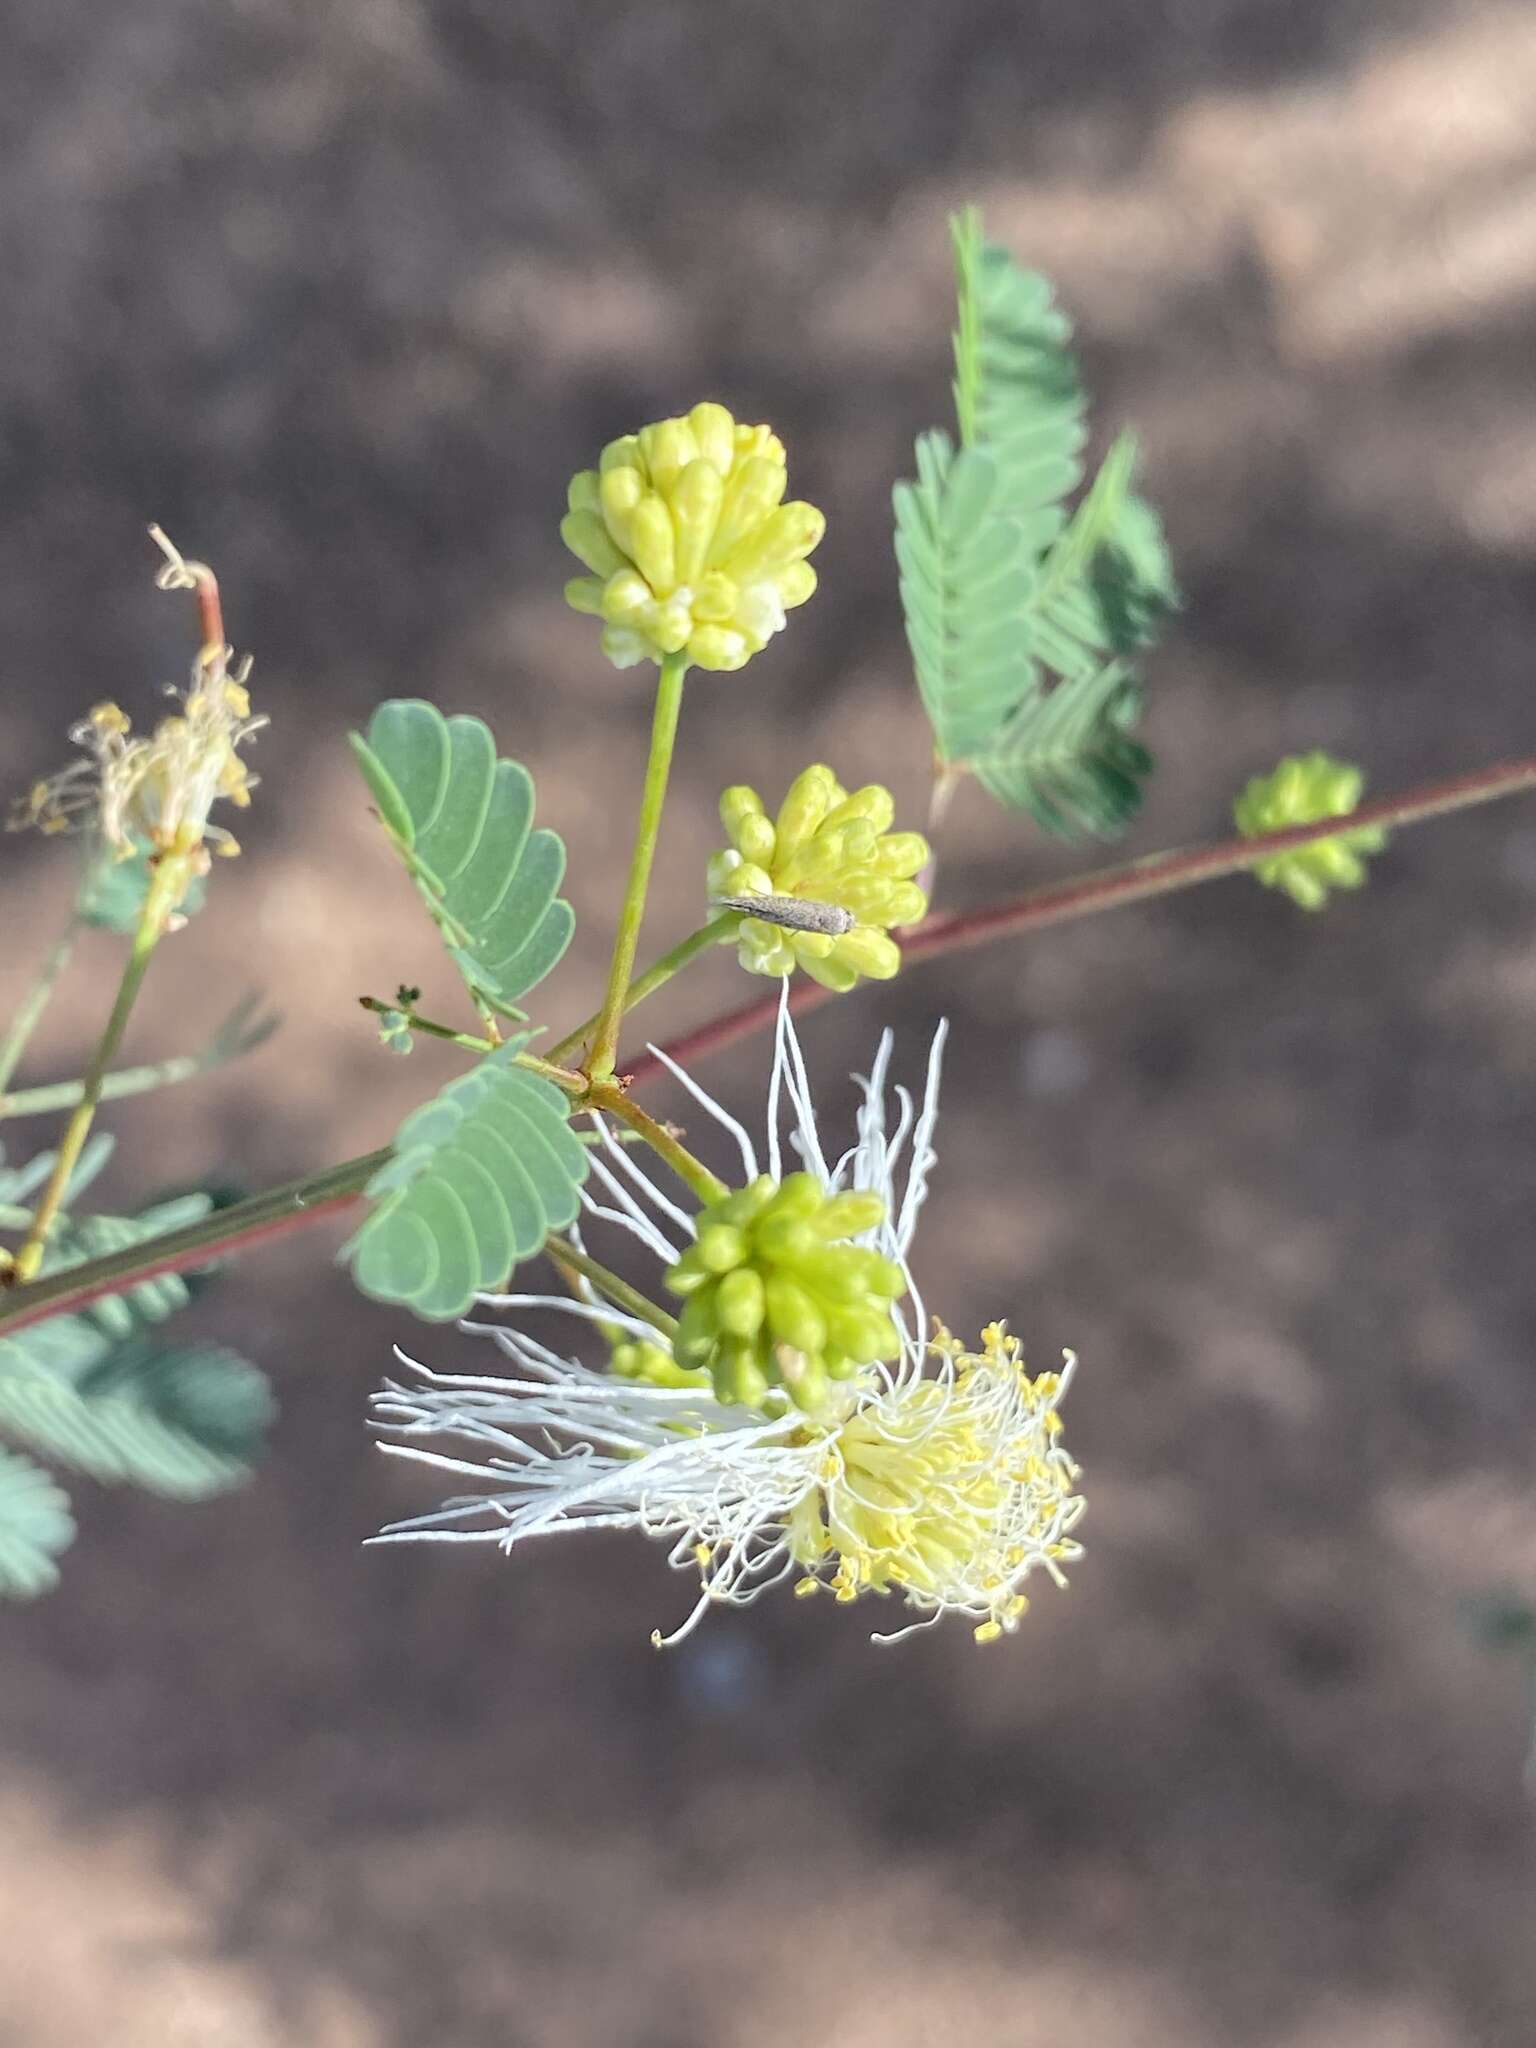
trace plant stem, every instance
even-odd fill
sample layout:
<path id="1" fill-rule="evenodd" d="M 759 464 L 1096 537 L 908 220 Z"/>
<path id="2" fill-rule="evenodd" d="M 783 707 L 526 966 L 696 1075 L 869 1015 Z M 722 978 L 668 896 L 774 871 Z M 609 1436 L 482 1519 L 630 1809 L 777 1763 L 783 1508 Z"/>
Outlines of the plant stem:
<path id="1" fill-rule="evenodd" d="M 299 1180 L 134 1247 L 42 1278 L 0 1300 L 0 1330 L 7 1334 L 164 1273 L 202 1266 L 290 1234 L 350 1206 L 391 1152 L 387 1147 Z M 906 960 L 914 962 L 1245 870 L 1271 855 L 1311 843 L 1342 829 L 1338 819 L 1241 840 L 1166 853 L 967 912 L 930 920 L 905 939 Z M 1360 807 L 1349 816 L 1349 824 L 1405 825 L 1536 788 L 1536 756 L 1417 788 Z M 668 1044 L 668 1056 L 698 1058 L 772 1022 L 780 1001 L 777 990 Z M 792 1006 L 798 1014 L 826 999 L 819 985 L 806 981 L 792 993 Z M 654 1078 L 660 1063 L 648 1055 L 633 1063 L 631 1086 Z M 638 1106 L 616 1090 L 611 1113 L 624 1101 L 631 1129 Z"/>
<path id="2" fill-rule="evenodd" d="M 591 1085 L 585 1075 L 563 1067 L 545 1058 L 522 1051 L 514 1056 L 513 1063 L 538 1075 L 578 1100 L 579 1105 L 584 1105 L 589 1097 Z"/>
<path id="3" fill-rule="evenodd" d="M 669 1129 L 634 1103 L 616 1083 L 593 1083 L 582 1106 L 610 1114 L 623 1123 L 655 1151 L 705 1204 L 723 1200 L 730 1190 L 694 1156 Z"/>
<path id="4" fill-rule="evenodd" d="M 242 1003 L 210 1043 L 197 1052 L 107 1074 L 98 1093 L 99 1102 L 126 1098 L 184 1082 L 215 1069 L 261 1044 L 276 1028 L 277 1018 L 257 1014 L 254 1026 L 242 1022 L 254 1007 L 248 1002 Z M 85 1081 L 78 1079 L 0 1094 L 0 1119 L 50 1113 L 72 1108 L 84 1098 Z"/>
<path id="5" fill-rule="evenodd" d="M 361 1007 L 377 1015 L 393 1014 L 402 1017 L 410 1030 L 441 1039 L 466 1049 L 484 1054 L 494 1050 L 496 1041 L 459 1032 L 452 1027 L 423 1017 L 409 1007 L 369 996 L 357 998 Z"/>
<path id="6" fill-rule="evenodd" d="M 695 931 L 662 956 L 629 985 L 623 1000 L 622 1013 L 627 1014 L 699 954 L 723 938 L 740 920 L 740 912 L 725 911 Z M 558 1060 L 586 1041 L 596 1029 L 602 1013 L 595 1013 L 548 1050 L 548 1058 Z"/>
<path id="7" fill-rule="evenodd" d="M 392 1148 L 387 1146 L 317 1173 L 313 1173 L 135 1246 L 44 1275 L 0 1298 L 0 1319 L 8 1333 L 78 1308 L 160 1275 L 204 1268 L 258 1245 L 274 1243 L 354 1204 L 373 1175 L 393 1157 Z"/>
<path id="8" fill-rule="evenodd" d="M 0 1045 L 0 1093 L 2 1097 L 71 957 L 80 929 L 78 915 L 72 915 L 47 957 Z"/>
<path id="9" fill-rule="evenodd" d="M 1536 789 L 1536 755 L 1362 804 L 1344 817 L 1204 846 L 1156 853 L 1124 865 L 1009 897 L 995 904 L 927 919 L 902 936 L 903 966 L 1180 890 L 1246 871 L 1270 857 L 1359 826 L 1404 826 Z M 664 1050 L 684 1066 L 770 1024 L 779 1007 L 777 989 L 670 1042 Z M 804 979 L 791 992 L 791 1008 L 796 1015 L 821 1007 L 831 992 Z M 639 1085 L 653 1076 L 661 1064 L 648 1052 L 628 1064 L 630 1085 Z"/>
<path id="10" fill-rule="evenodd" d="M 154 865 L 147 894 L 115 1001 L 83 1082 L 81 1096 L 61 1139 L 52 1171 L 40 1195 L 30 1229 L 15 1257 L 11 1278 L 19 1284 L 32 1280 L 41 1265 L 46 1243 L 92 1123 L 110 1061 L 117 1051 L 154 951 L 191 878 L 191 859 L 186 853 L 168 852 Z"/>
<path id="11" fill-rule="evenodd" d="M 575 1272 L 585 1278 L 617 1307 L 646 1322 L 670 1339 L 676 1335 L 677 1321 L 621 1278 L 564 1239 L 551 1238 L 546 1247 L 548 1254 L 557 1267 Z"/>
<path id="12" fill-rule="evenodd" d="M 606 995 L 598 1019 L 587 1069 L 595 1081 L 605 1081 L 613 1075 L 619 1028 L 631 977 L 677 731 L 687 659 L 682 653 L 667 656 L 662 662 L 653 717 L 652 733 L 634 849 L 614 945 Z"/>

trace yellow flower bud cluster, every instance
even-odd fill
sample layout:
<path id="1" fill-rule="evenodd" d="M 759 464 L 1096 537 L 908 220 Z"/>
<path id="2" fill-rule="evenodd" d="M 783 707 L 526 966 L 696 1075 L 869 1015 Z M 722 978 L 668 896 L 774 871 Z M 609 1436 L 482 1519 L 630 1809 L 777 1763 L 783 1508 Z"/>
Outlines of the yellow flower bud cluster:
<path id="1" fill-rule="evenodd" d="M 817 580 L 805 558 L 823 537 L 824 517 L 809 503 L 782 503 L 788 477 L 783 445 L 767 427 L 739 425 L 724 405 L 698 403 L 687 416 L 663 420 L 605 446 L 598 469 L 580 472 L 572 481 L 561 538 L 591 573 L 568 582 L 564 595 L 575 609 L 604 620 L 603 651 L 619 668 L 684 652 L 694 665 L 716 671 L 736 671 L 785 624 L 787 611 L 807 601 Z"/>
<path id="2" fill-rule="evenodd" d="M 1359 803 L 1365 782 L 1360 768 L 1315 749 L 1311 754 L 1284 758 L 1270 776 L 1252 778 L 1234 805 L 1234 819 L 1242 836 L 1249 837 L 1351 813 Z M 1379 826 L 1362 826 L 1277 855 L 1258 863 L 1254 871 L 1261 884 L 1282 889 L 1302 908 L 1313 912 L 1325 906 L 1331 889 L 1355 889 L 1363 886 L 1368 874 L 1361 856 L 1381 851 L 1388 834 Z"/>
<path id="3" fill-rule="evenodd" d="M 720 1401 L 759 1408 L 774 1387 L 782 1387 L 797 1406 L 813 1414 L 824 1405 L 832 1381 L 846 1380 L 862 1366 L 897 1357 L 901 1341 L 890 1308 L 907 1286 L 900 1266 L 871 1248 L 847 1241 L 875 1228 L 885 1218 L 885 1202 L 871 1190 L 829 1193 L 812 1173 L 797 1173 L 780 1182 L 765 1174 L 699 1213 L 696 1241 L 668 1271 L 665 1285 L 685 1302 L 673 1348 L 678 1366 L 708 1369 Z"/>
<path id="4" fill-rule="evenodd" d="M 751 972 L 780 977 L 800 967 L 825 986 L 844 993 L 862 976 L 885 979 L 899 971 L 900 949 L 888 929 L 914 923 L 926 913 L 927 897 L 914 879 L 929 859 L 929 845 L 920 833 L 891 831 L 895 805 L 888 789 L 873 783 L 848 794 L 829 766 L 815 764 L 795 778 L 774 820 L 769 818 L 756 791 L 742 785 L 725 790 L 719 813 L 733 845 L 711 857 L 707 877 L 711 899 L 771 898 L 763 918 L 744 917 L 734 933 L 742 966 Z M 785 900 L 847 912 L 847 920 L 825 920 L 844 929 L 799 928 L 787 922 L 797 914 Z"/>

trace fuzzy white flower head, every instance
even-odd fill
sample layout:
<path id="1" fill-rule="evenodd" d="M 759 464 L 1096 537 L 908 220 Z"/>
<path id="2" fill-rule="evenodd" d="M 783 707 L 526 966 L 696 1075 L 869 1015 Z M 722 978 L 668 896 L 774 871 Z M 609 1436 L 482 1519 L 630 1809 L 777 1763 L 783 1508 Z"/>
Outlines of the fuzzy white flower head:
<path id="1" fill-rule="evenodd" d="M 1060 1442 L 1059 1400 L 1074 1367 L 1029 1378 L 1018 1341 L 994 1323 L 970 1353 L 938 1325 L 930 1342 L 907 1258 L 931 1173 L 943 1026 L 933 1041 L 922 1108 L 899 1086 L 893 1126 L 886 1101 L 892 1038 L 885 1033 L 863 1090 L 855 1144 L 831 1164 L 824 1153 L 803 1061 L 785 1003 L 780 1012 L 768 1106 L 767 1173 L 782 1172 L 781 1112 L 787 1105 L 790 1146 L 829 1192 L 870 1189 L 882 1198 L 885 1218 L 860 1241 L 901 1266 L 910 1292 L 898 1311 L 900 1357 L 864 1370 L 815 1415 L 722 1405 L 700 1375 L 676 1369 L 666 1332 L 598 1300 L 526 1295 L 486 1297 L 487 1307 L 557 1309 L 645 1346 L 663 1368 L 642 1381 L 592 1369 L 507 1326 L 464 1325 L 491 1337 L 516 1366 L 515 1375 L 439 1375 L 399 1354 L 417 1377 L 374 1396 L 375 1420 L 397 1438 L 383 1448 L 474 1479 L 476 1489 L 373 1540 L 492 1541 L 509 1551 L 533 1537 L 584 1527 L 634 1528 L 668 1543 L 673 1565 L 698 1572 L 700 1597 L 682 1626 L 656 1643 L 678 1641 L 716 1604 L 746 1605 L 769 1586 L 796 1577 L 801 1594 L 827 1587 L 844 1603 L 866 1592 L 896 1596 L 921 1617 L 896 1635 L 961 1612 L 984 1642 L 1014 1629 L 1028 1606 L 1021 1586 L 1037 1568 L 1064 1585 L 1063 1566 L 1082 1554 L 1071 1534 L 1085 1505 L 1071 1490 L 1079 1472 Z M 669 1267 L 692 1236 L 691 1218 L 648 1179 L 630 1151 L 601 1129 L 604 1152 L 592 1161 L 603 1194 L 583 1197 L 591 1216 L 626 1230 Z M 761 1171 L 750 1136 L 679 1068 L 672 1071 L 737 1142 L 749 1182 Z"/>

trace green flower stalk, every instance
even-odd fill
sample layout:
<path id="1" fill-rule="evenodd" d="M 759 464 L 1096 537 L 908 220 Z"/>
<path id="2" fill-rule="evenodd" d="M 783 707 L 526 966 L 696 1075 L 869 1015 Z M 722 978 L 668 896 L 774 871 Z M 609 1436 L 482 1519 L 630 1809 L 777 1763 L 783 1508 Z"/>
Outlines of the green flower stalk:
<path id="1" fill-rule="evenodd" d="M 1352 813 L 1359 803 L 1365 783 L 1361 769 L 1318 750 L 1282 760 L 1271 775 L 1252 779 L 1234 805 L 1234 819 L 1242 836 L 1249 837 Z M 1380 826 L 1364 826 L 1279 854 L 1256 865 L 1254 872 L 1263 885 L 1282 889 L 1303 909 L 1316 912 L 1325 906 L 1331 889 L 1358 889 L 1368 877 L 1362 855 L 1377 853 L 1386 845 L 1387 833 Z"/>
<path id="2" fill-rule="evenodd" d="M 740 425 L 723 405 L 701 402 L 686 416 L 661 421 L 605 446 L 597 470 L 582 471 L 572 482 L 560 536 L 590 573 L 568 582 L 564 595 L 574 608 L 604 621 L 603 650 L 619 668 L 680 654 L 707 671 L 736 671 L 786 624 L 787 611 L 807 601 L 817 584 L 806 558 L 823 537 L 824 517 L 809 503 L 782 503 L 788 479 L 783 445 L 768 427 Z"/>
<path id="3" fill-rule="evenodd" d="M 893 832 L 894 802 L 888 789 L 873 783 L 848 794 L 827 765 L 814 763 L 795 778 L 774 820 L 769 818 L 756 791 L 741 785 L 724 791 L 719 814 L 733 845 L 711 857 L 706 877 L 712 900 L 747 912 L 752 899 L 764 899 L 762 916 L 745 915 L 733 934 L 741 964 L 747 971 L 777 977 L 801 968 L 834 992 L 847 992 L 863 976 L 886 980 L 897 973 L 902 955 L 889 929 L 914 923 L 927 912 L 927 897 L 915 879 L 930 857 L 929 843 L 919 832 Z"/>
<path id="4" fill-rule="evenodd" d="M 783 1388 L 798 1407 L 815 1414 L 827 1401 L 830 1382 L 849 1379 L 859 1368 L 897 1357 L 901 1339 L 890 1308 L 907 1290 L 900 1266 L 877 1250 L 847 1241 L 877 1229 L 887 1219 L 884 1201 L 872 1190 L 829 1191 L 812 1173 L 797 1173 L 780 1182 L 765 1174 L 699 1213 L 695 1241 L 667 1271 L 665 1285 L 685 1301 L 673 1353 L 680 1367 L 708 1370 L 720 1401 L 760 1408 L 774 1386 Z"/>

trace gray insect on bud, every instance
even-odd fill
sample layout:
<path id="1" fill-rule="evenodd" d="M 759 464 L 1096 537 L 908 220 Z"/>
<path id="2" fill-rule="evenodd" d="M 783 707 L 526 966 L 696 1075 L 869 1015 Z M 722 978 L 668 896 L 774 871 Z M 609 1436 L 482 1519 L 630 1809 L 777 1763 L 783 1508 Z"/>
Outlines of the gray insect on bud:
<path id="1" fill-rule="evenodd" d="M 719 896 L 713 899 L 715 908 L 735 911 L 790 930 L 812 932 L 839 938 L 852 930 L 857 922 L 855 915 L 842 906 L 785 895 L 751 895 Z"/>

